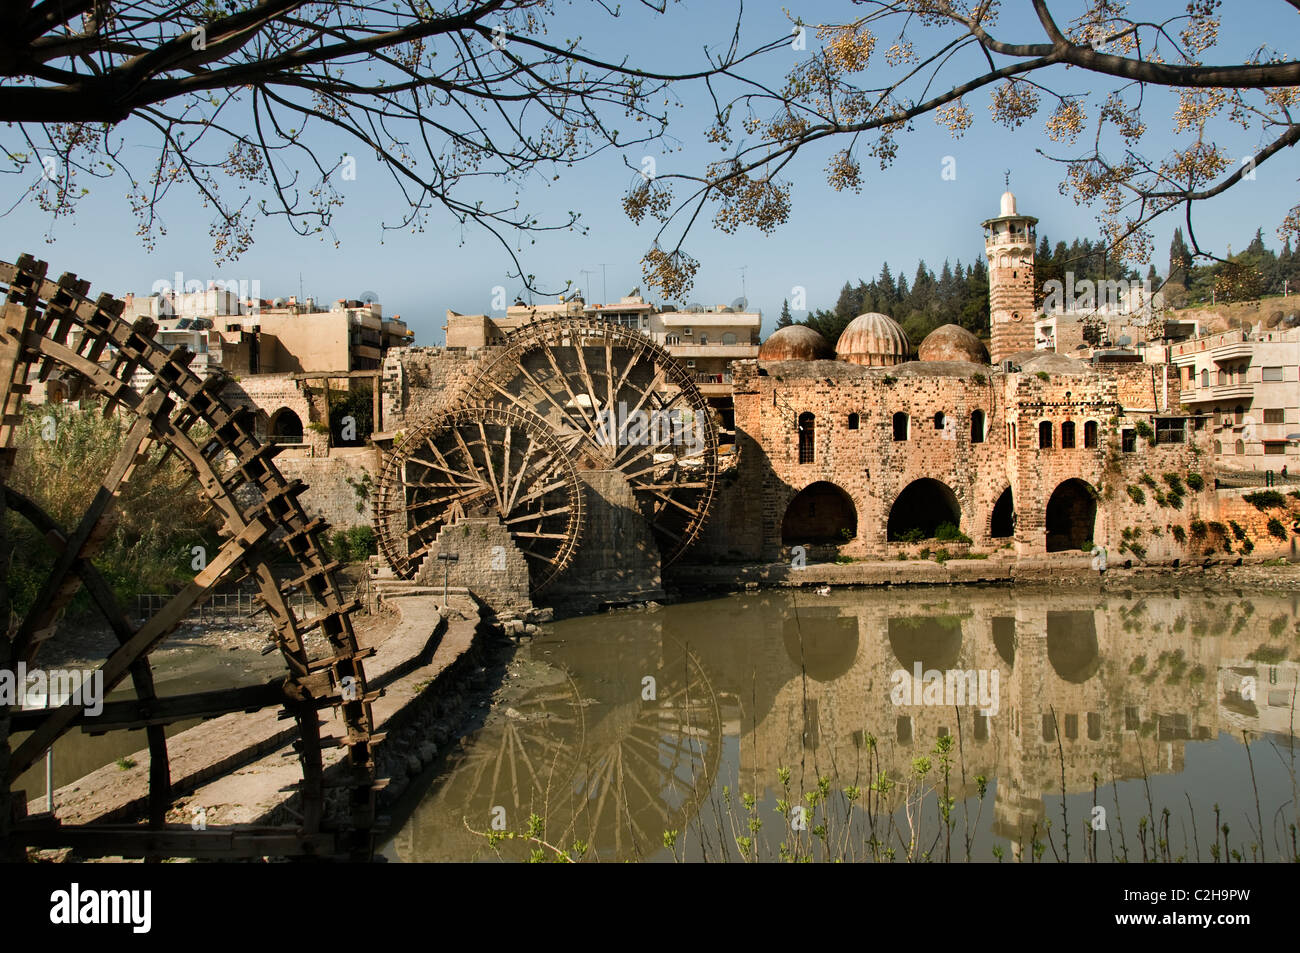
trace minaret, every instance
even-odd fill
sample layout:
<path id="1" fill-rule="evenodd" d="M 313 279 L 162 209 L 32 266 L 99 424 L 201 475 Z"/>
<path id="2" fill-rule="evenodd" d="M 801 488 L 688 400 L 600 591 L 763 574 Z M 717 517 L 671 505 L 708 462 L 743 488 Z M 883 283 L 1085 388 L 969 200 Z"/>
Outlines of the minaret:
<path id="1" fill-rule="evenodd" d="M 1016 352 L 1033 350 L 1035 346 L 1034 265 L 1037 218 L 1017 214 L 1015 195 L 1008 189 L 1001 197 L 1000 216 L 983 222 L 989 274 L 991 321 L 990 361 L 996 364 Z"/>

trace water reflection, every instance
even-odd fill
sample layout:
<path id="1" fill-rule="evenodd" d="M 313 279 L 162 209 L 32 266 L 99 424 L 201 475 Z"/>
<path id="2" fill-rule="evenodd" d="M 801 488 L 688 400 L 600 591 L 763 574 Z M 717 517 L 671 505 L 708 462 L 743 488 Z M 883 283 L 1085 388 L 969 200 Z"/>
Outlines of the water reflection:
<path id="1" fill-rule="evenodd" d="M 885 777 L 906 783 L 918 757 L 931 755 L 938 737 L 955 736 L 950 791 L 980 859 L 1002 842 L 1014 856 L 1060 818 L 1063 773 L 1068 822 L 1083 829 L 1096 788 L 1130 825 L 1129 842 L 1149 805 L 1134 803 L 1129 779 L 1197 812 L 1183 826 L 1214 825 L 1211 804 L 1254 817 L 1253 783 L 1277 827 L 1294 821 L 1289 755 L 1298 634 L 1295 600 L 1289 595 L 1146 594 L 1129 596 L 970 588 L 736 595 L 672 606 L 654 613 L 569 619 L 520 651 L 524 672 L 485 727 L 467 740 L 397 833 L 388 851 L 408 861 L 493 856 L 481 835 L 498 816 L 515 832 L 535 813 L 546 818 L 545 841 L 565 848 L 580 839 L 601 859 L 665 858 L 664 831 L 682 831 L 695 855 L 731 851 L 757 816 L 772 847 L 789 833 L 772 811 L 785 792 L 777 771 L 788 767 L 795 798 L 826 776 L 833 791 Z M 918 671 L 985 673 L 1001 692 L 997 704 L 983 710 L 973 694 L 964 704 L 927 704 L 919 690 L 900 705 L 890 692 L 893 674 Z M 1243 731 L 1271 737 L 1283 758 L 1254 756 L 1252 783 L 1239 742 Z M 907 820 L 901 788 L 877 801 L 896 833 Z M 1189 746 L 1195 749 L 1196 770 L 1214 779 L 1193 790 L 1178 777 L 1187 769 Z M 758 795 L 762 807 L 747 815 L 737 792 Z M 527 854 L 519 843 L 506 845 L 508 857 Z M 1266 831 L 1267 852 L 1276 858 L 1273 834 Z"/>

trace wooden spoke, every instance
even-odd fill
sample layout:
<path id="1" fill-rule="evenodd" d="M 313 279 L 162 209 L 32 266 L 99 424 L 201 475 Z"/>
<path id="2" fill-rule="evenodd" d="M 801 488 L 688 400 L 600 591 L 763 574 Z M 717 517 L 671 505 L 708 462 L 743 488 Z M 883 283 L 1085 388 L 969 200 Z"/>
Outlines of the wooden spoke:
<path id="1" fill-rule="evenodd" d="M 443 527 L 461 514 L 498 516 L 529 560 L 532 589 L 539 592 L 567 567 L 576 552 L 583 525 L 583 489 L 570 457 L 545 421 L 515 403 L 510 406 L 471 406 L 428 419 L 391 452 L 385 460 L 376 515 L 376 527 L 381 549 L 395 571 L 408 578 L 415 573 Z M 413 479 L 412 468 L 427 451 L 432 453 L 439 467 L 472 483 Z"/>
<path id="2" fill-rule="evenodd" d="M 718 439 L 712 413 L 688 372 L 649 336 L 596 317 L 564 316 L 529 322 L 510 335 L 501 351 L 492 357 L 468 389 L 469 399 L 489 405 L 540 411 L 566 452 L 587 457 L 589 465 L 622 470 L 660 543 L 665 566 L 680 556 L 697 537 L 708 515 L 716 487 Z M 645 443 L 633 443 L 618 435 L 620 406 L 626 408 L 626 420 L 641 414 L 663 421 L 674 410 L 690 421 L 702 439 L 699 447 L 677 446 L 681 435 L 668 425 L 650 427 Z M 659 453 L 671 453 L 676 465 L 653 461 L 657 447 Z M 612 422 L 613 442 L 602 422 L 602 412 Z M 524 499 L 512 490 L 507 496 L 515 504 Z"/>

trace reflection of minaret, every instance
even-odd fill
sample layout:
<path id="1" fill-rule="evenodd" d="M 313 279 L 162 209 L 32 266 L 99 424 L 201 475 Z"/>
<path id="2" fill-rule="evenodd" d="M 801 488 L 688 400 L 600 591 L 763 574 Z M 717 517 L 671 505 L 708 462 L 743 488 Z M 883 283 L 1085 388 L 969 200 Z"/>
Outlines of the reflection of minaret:
<path id="1" fill-rule="evenodd" d="M 1017 214 L 1015 195 L 1008 189 L 1001 198 L 1000 216 L 983 221 L 989 272 L 991 322 L 990 357 L 995 364 L 1015 353 L 1034 349 L 1034 263 L 1036 218 Z"/>

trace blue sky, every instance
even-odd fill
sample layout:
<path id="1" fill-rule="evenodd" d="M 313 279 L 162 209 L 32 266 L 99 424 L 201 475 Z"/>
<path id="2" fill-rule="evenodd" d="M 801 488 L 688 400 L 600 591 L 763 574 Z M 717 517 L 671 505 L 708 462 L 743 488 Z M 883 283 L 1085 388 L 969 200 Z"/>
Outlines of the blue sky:
<path id="1" fill-rule="evenodd" d="M 885 260 L 910 278 L 921 258 L 937 271 L 945 259 L 970 261 L 983 250 L 979 221 L 996 214 L 1007 168 L 1023 212 L 1040 218 L 1039 231 L 1051 240 L 1097 236 L 1095 213 L 1059 193 L 1060 167 L 1034 152 L 1049 147 L 1040 118 L 1013 132 L 990 122 L 985 92 L 968 100 L 977 120 L 963 139 L 955 141 L 928 116 L 917 120 L 888 172 L 864 157 L 865 186 L 860 194 L 834 192 L 824 181 L 828 150 L 801 155 L 785 174 L 794 184 L 791 219 L 769 236 L 749 227 L 726 236 L 702 216 L 684 247 L 702 263 L 690 301 L 728 304 L 745 290 L 751 305 L 764 311 L 766 333 L 794 285 L 807 288 L 809 309 L 833 306 L 843 281 L 872 278 Z M 511 260 L 487 233 L 435 214 L 420 233 L 382 232 L 379 222 L 400 217 L 401 196 L 373 162 L 360 156 L 357 179 L 341 183 L 347 202 L 335 218 L 340 245 L 295 236 L 278 220 L 259 223 L 254 248 L 235 263 L 216 267 L 211 253 L 210 214 L 191 194 L 177 193 L 162 210 L 169 231 L 151 254 L 139 242 L 122 181 L 95 182 L 76 219 L 55 222 L 31 204 L 7 216 L 8 256 L 27 250 L 49 261 L 54 272 L 76 271 L 98 291 L 148 293 L 155 282 L 181 272 L 188 278 L 260 280 L 263 297 L 296 294 L 299 288 L 325 301 L 372 292 L 414 327 L 417 344 L 440 344 L 444 311 L 490 312 L 493 287 L 502 285 L 512 299 L 521 283 L 508 278 Z M 535 176 L 519 198 L 542 219 L 562 217 L 569 208 L 582 212 L 588 235 L 556 233 L 522 245 L 523 264 L 544 286 L 559 287 L 568 279 L 591 286 L 588 301 L 602 298 L 602 262 L 610 299 L 642 285 L 640 260 L 653 238 L 653 221 L 635 225 L 624 214 L 619 202 L 635 175 L 613 151 L 562 173 L 557 183 Z M 582 35 L 587 51 L 665 71 L 701 65 L 704 45 L 716 48 L 728 41 L 738 5 L 727 0 L 685 0 L 658 18 L 632 9 L 616 21 L 582 0 L 561 8 L 555 36 Z M 1201 208 L 1196 229 L 1204 245 L 1242 248 L 1260 225 L 1275 248 L 1275 229 L 1295 200 L 1300 158 L 1291 149 L 1259 168 L 1256 178 Z M 681 151 L 637 148 L 625 155 L 636 166 L 644 155 L 655 156 L 660 174 L 678 169 L 696 172 L 724 153 L 701 138 L 710 118 L 699 90 L 682 89 L 670 131 Z M 1278 0 L 1234 0 L 1214 61 L 1227 61 L 1270 37 L 1295 36 L 1296 12 Z M 746 3 L 742 48 L 789 30 L 780 2 Z M 1174 143 L 1168 100 L 1156 94 L 1147 110 L 1148 142 L 1162 151 Z M 843 21 L 859 10 L 847 3 L 817 0 L 797 6 L 806 21 Z M 784 49 L 768 57 L 759 74 L 776 81 L 804 53 Z M 1011 38 L 1037 40 L 1035 25 L 1020 13 L 1005 13 L 1003 32 Z M 1174 219 L 1156 224 L 1154 261 L 1163 273 Z M 1261 144 L 1256 132 L 1223 142 L 1242 155 Z M 941 175 L 945 155 L 956 158 L 957 179 L 946 182 Z M 1144 14 L 1152 7 L 1182 9 L 1183 2 L 1143 1 Z M 321 139 L 323 153 L 345 151 L 341 140 Z M 125 129 L 131 148 L 144 149 L 146 140 Z M 1075 71 L 1059 78 L 1066 85 L 1088 80 Z M 1008 0 L 1004 8 L 1029 10 L 1028 0 Z"/>

